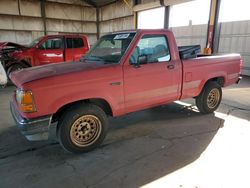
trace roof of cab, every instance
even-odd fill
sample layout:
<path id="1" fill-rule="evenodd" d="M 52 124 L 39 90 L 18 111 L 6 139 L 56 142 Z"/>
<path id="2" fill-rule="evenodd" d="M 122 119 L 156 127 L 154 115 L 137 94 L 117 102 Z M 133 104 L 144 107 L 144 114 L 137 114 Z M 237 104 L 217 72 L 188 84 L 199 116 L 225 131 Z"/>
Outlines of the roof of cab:
<path id="1" fill-rule="evenodd" d="M 128 33 L 132 33 L 147 32 L 154 32 L 161 31 L 168 32 L 171 30 L 167 29 L 138 29 L 134 30 L 126 30 L 118 31 L 110 33 L 108 34 L 115 34 Z"/>
<path id="2" fill-rule="evenodd" d="M 76 36 L 81 37 L 86 37 L 86 35 L 80 34 L 60 34 L 56 35 L 47 35 L 43 37 L 61 37 L 59 36 L 68 37 L 78 37 Z"/>

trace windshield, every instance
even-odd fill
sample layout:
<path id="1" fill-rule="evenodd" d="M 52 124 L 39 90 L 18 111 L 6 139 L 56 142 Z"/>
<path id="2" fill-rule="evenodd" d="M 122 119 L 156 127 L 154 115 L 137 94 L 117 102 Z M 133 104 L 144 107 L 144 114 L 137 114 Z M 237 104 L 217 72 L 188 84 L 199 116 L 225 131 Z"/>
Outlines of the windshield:
<path id="1" fill-rule="evenodd" d="M 38 44 L 42 37 L 41 37 L 39 38 L 38 38 L 32 41 L 28 46 L 29 47 L 31 47 L 29 48 L 36 46 L 34 45 Z"/>
<path id="2" fill-rule="evenodd" d="M 136 33 L 120 33 L 118 34 L 112 34 L 103 36 L 92 48 L 85 56 L 83 59 L 85 61 L 100 61 L 106 63 L 119 63 L 120 60 L 124 54 L 132 40 L 135 34 Z"/>

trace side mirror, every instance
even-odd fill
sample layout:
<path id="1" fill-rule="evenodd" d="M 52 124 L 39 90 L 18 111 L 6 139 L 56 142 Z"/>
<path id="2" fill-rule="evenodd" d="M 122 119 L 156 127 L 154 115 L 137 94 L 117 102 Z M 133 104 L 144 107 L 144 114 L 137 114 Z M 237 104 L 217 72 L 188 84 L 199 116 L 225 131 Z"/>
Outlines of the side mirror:
<path id="1" fill-rule="evenodd" d="M 5 86 L 6 85 L 8 80 L 6 72 L 1 62 L 0 63 L 0 86 Z"/>
<path id="2" fill-rule="evenodd" d="M 138 56 L 138 58 L 137 63 L 140 64 L 147 64 L 147 56 L 145 55 L 140 55 L 142 56 Z"/>

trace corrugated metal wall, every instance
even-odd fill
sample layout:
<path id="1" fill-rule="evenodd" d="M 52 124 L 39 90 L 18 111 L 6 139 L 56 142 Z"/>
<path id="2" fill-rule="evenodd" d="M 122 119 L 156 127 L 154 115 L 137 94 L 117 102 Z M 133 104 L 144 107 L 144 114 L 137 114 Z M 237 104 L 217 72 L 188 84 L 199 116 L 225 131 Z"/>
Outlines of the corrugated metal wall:
<path id="1" fill-rule="evenodd" d="M 108 5 L 105 6 L 100 9 L 100 35 L 103 35 L 110 32 L 122 30 L 127 30 L 134 29 L 134 22 L 133 13 L 131 9 L 122 1 L 116 1 L 118 2 Z M 130 5 L 134 5 L 133 4 L 132 0 L 129 0 Z"/>
<path id="2" fill-rule="evenodd" d="M 26 44 L 30 42 L 36 38 L 44 35 L 44 29 L 42 16 L 41 11 L 41 4 L 39 0 L 0 0 L 0 41 L 9 41 L 21 43 Z M 47 0 L 45 4 L 46 24 L 47 30 L 47 34 L 74 33 L 81 33 L 85 34 L 89 37 L 90 43 L 95 42 L 97 37 L 96 22 L 96 9 L 92 7 L 80 0 Z"/>
<path id="3" fill-rule="evenodd" d="M 236 21 L 234 22 L 227 22 L 221 23 L 221 27 L 218 53 L 222 54 L 233 53 L 240 53 L 243 58 L 243 65 L 242 74 L 250 76 L 250 21 Z M 191 26 L 177 27 L 171 28 L 175 36 L 178 45 L 191 45 L 200 44 L 203 49 L 206 44 L 207 29 L 207 25 L 193 25 Z"/>
<path id="4" fill-rule="evenodd" d="M 245 75 L 249 75 L 250 77 L 250 21 L 237 21 L 235 22 L 226 22 L 221 24 L 221 28 L 219 46 L 219 53 L 239 53 L 242 55 L 243 59 L 243 65 L 242 74 Z"/>
<path id="5" fill-rule="evenodd" d="M 207 29 L 207 25 L 205 24 L 201 25 L 192 25 L 188 26 L 176 27 L 171 28 L 175 36 L 177 43 L 178 46 L 187 45 L 193 45 L 200 44 L 203 49 L 206 45 Z"/>

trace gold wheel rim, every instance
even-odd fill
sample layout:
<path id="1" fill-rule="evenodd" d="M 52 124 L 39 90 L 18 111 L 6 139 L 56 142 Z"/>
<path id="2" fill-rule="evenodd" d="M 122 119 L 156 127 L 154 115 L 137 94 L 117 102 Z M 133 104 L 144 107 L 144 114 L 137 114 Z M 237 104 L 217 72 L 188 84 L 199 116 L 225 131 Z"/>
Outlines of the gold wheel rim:
<path id="1" fill-rule="evenodd" d="M 209 92 L 207 100 L 207 104 L 210 109 L 214 108 L 218 105 L 220 97 L 220 93 L 218 89 L 216 88 L 213 89 Z"/>
<path id="2" fill-rule="evenodd" d="M 98 139 L 100 135 L 102 130 L 101 121 L 96 116 L 90 115 L 86 115 L 79 117 L 73 124 L 70 131 L 70 136 L 72 143 L 80 147 L 84 147 L 88 146 L 92 144 Z"/>

